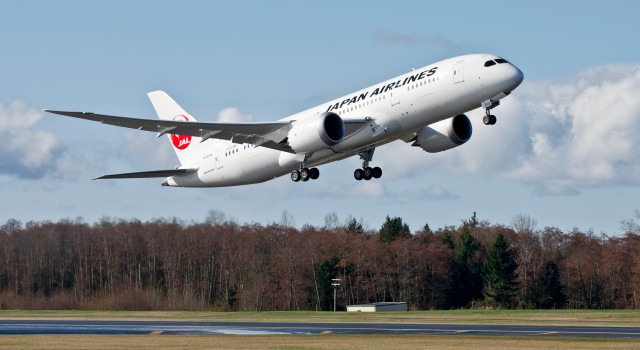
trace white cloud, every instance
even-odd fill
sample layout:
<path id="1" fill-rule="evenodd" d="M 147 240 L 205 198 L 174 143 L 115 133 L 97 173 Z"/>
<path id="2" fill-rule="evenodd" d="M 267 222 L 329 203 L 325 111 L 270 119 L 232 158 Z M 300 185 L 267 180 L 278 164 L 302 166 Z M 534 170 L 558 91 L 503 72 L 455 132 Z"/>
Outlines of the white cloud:
<path id="1" fill-rule="evenodd" d="M 178 160 L 169 141 L 168 136 L 155 137 L 156 134 L 136 130 L 131 132 L 127 132 L 123 135 L 124 141 L 120 142 L 119 157 L 122 158 L 127 157 L 137 167 L 148 167 L 153 168 L 172 167 L 178 164 Z"/>
<path id="2" fill-rule="evenodd" d="M 594 187 L 640 185 L 640 90 L 640 64 L 612 64 L 586 70 L 565 82 L 527 82 L 502 101 L 502 105 L 492 111 L 498 116 L 498 125 L 487 127 L 480 122 L 484 112 L 479 109 L 466 114 L 472 119 L 474 133 L 468 144 L 439 154 L 407 151 L 408 144 L 396 143 L 390 147 L 390 152 L 380 152 L 379 164 L 391 164 L 401 177 L 414 172 L 420 173 L 436 167 L 457 173 L 479 173 L 519 180 L 533 186 L 536 192 L 543 195 L 576 194 L 582 189 Z M 398 152 L 403 152 L 403 157 L 397 157 Z"/>
<path id="3" fill-rule="evenodd" d="M 431 186 L 423 190 L 416 192 L 419 199 L 436 201 L 441 200 L 449 200 L 456 199 L 459 197 L 453 194 L 440 185 L 431 185 Z"/>
<path id="4" fill-rule="evenodd" d="M 58 171 L 57 164 L 60 159 L 62 148 L 58 139 L 54 134 L 36 129 L 37 124 L 42 120 L 43 113 L 21 101 L 15 101 L 6 106 L 0 103 L 0 137 L 3 141 L 0 145 L 0 173 L 10 174 L 28 178 L 40 178 L 46 174 L 51 175 Z"/>
<path id="5" fill-rule="evenodd" d="M 242 114 L 237 107 L 229 107 L 220 111 L 218 115 L 218 122 L 225 123 L 248 122 L 250 122 L 254 120 L 253 116 L 248 114 Z"/>
<path id="6" fill-rule="evenodd" d="M 0 102 L 0 132 L 4 132 L 21 131 L 32 127 L 42 119 L 42 112 L 29 106 L 25 103 L 21 101 L 14 101 L 6 107 Z"/>
<path id="7" fill-rule="evenodd" d="M 349 192 L 349 196 L 360 197 L 373 197 L 371 198 L 379 197 L 383 195 L 385 191 L 383 185 L 378 181 L 358 181 L 351 189 Z"/>
<path id="8" fill-rule="evenodd" d="M 532 84 L 519 99 L 530 100 L 519 112 L 529 131 L 529 137 L 524 140 L 530 151 L 523 154 L 520 162 L 509 168 L 503 169 L 508 177 L 537 183 L 542 194 L 551 189 L 573 192 L 581 188 L 590 187 L 636 185 L 640 184 L 640 140 L 637 136 L 640 132 L 640 65 L 608 65 L 587 70 L 565 83 Z"/>

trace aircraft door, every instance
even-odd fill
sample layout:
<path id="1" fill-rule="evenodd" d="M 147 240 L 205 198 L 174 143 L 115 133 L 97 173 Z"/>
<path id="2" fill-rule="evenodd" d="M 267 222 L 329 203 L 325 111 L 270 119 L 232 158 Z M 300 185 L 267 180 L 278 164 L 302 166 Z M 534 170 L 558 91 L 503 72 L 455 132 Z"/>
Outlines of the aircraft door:
<path id="1" fill-rule="evenodd" d="M 459 61 L 454 65 L 453 74 L 453 79 L 455 84 L 459 83 L 464 82 L 464 61 Z"/>
<path id="2" fill-rule="evenodd" d="M 216 152 L 215 157 L 215 168 L 217 169 L 221 169 L 223 166 L 223 157 L 222 152 Z"/>
<path id="3" fill-rule="evenodd" d="M 400 98 L 399 91 L 394 91 L 396 92 L 391 92 L 390 97 L 391 105 L 394 106 L 400 103 Z"/>

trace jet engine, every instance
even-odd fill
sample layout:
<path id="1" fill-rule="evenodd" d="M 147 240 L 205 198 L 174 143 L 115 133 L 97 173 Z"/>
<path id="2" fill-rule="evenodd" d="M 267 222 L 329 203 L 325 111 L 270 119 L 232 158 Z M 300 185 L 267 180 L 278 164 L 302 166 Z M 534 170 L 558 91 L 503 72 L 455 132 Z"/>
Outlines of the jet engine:
<path id="1" fill-rule="evenodd" d="M 418 132 L 413 146 L 418 146 L 422 148 L 427 152 L 431 153 L 435 153 L 447 150 L 461 145 L 468 141 L 472 134 L 472 126 L 468 117 L 463 113 L 452 118 L 446 119 L 424 127 Z"/>
<path id="2" fill-rule="evenodd" d="M 288 145 L 297 153 L 309 153 L 325 149 L 338 143 L 344 138 L 345 134 L 344 122 L 338 114 L 330 112 L 325 112 L 318 117 L 314 117 L 306 119 L 299 120 L 292 123 L 292 127 L 287 136 Z"/>

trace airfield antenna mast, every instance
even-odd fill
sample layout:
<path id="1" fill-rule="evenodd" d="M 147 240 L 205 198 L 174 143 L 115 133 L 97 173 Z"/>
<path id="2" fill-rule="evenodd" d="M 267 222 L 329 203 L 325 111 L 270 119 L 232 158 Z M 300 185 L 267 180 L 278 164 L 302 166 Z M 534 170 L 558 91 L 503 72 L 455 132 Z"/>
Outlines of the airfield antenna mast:
<path id="1" fill-rule="evenodd" d="M 334 304 L 333 310 L 335 313 L 336 309 L 336 293 L 337 287 L 341 285 L 341 280 L 339 279 L 332 279 L 332 285 L 334 289 Z"/>

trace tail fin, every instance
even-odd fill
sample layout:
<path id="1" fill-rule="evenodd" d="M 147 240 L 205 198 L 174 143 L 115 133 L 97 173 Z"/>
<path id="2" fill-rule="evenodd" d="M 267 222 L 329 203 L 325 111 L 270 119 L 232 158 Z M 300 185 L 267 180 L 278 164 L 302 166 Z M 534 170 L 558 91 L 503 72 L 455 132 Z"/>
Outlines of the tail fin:
<path id="1" fill-rule="evenodd" d="M 183 135 L 168 134 L 169 139 L 175 152 L 182 166 L 197 168 L 202 160 L 204 152 L 204 144 L 200 142 L 202 138 Z M 197 121 L 191 115 L 172 99 L 169 95 L 162 91 L 148 92 L 148 96 L 160 120 L 172 120 L 190 122 Z"/>

